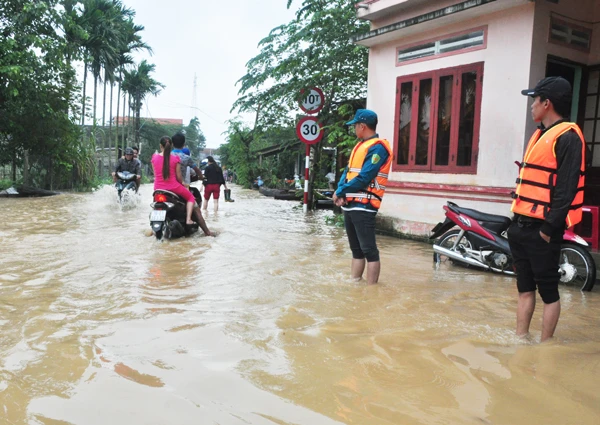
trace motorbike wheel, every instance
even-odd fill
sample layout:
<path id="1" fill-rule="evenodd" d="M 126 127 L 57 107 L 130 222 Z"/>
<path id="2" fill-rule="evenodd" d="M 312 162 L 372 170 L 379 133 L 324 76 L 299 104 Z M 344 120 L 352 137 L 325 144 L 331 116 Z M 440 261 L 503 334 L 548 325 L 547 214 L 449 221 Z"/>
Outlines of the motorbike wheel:
<path id="1" fill-rule="evenodd" d="M 435 244 L 444 248 L 450 249 L 454 246 L 461 231 L 456 229 L 449 231 L 440 237 L 435 243 Z M 468 249 L 472 249 L 472 245 L 468 239 L 463 236 L 459 242 L 458 240 L 457 248 L 461 246 Z M 444 263 L 448 261 L 454 262 L 452 259 L 444 255 L 435 253 L 434 258 L 436 262 Z M 468 268 L 470 266 L 468 264 L 460 263 L 456 263 Z"/>
<path id="2" fill-rule="evenodd" d="M 156 241 L 157 240 L 161 240 L 163 236 L 163 231 L 162 230 L 155 232 Z"/>
<path id="3" fill-rule="evenodd" d="M 560 282 L 570 287 L 578 288 L 582 291 L 591 291 L 595 283 L 596 275 L 596 268 L 594 260 L 589 252 L 584 248 L 575 244 L 568 243 L 562 245 L 561 249 L 559 265 L 561 275 Z"/>

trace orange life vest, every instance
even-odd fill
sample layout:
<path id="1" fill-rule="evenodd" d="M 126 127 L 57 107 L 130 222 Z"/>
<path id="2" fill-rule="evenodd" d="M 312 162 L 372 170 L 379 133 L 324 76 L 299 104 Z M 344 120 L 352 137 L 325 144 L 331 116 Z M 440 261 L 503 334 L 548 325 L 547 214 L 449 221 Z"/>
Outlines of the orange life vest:
<path id="1" fill-rule="evenodd" d="M 554 126 L 542 134 L 541 130 L 537 130 L 530 139 L 523 161 L 520 165 L 520 171 L 515 192 L 513 192 L 513 201 L 511 211 L 522 215 L 544 220 L 549 213 L 557 175 L 557 164 L 555 146 L 558 138 L 568 131 L 573 130 L 580 138 L 582 142 L 582 158 L 580 168 L 580 175 L 577 188 L 577 193 L 571 204 L 566 220 L 567 229 L 581 221 L 582 213 L 586 147 L 583 135 L 576 123 L 563 122 Z"/>
<path id="2" fill-rule="evenodd" d="M 360 173 L 369 149 L 376 144 L 380 144 L 385 147 L 389 155 L 387 159 L 380 169 L 376 177 L 370 183 L 367 188 L 356 193 L 346 193 L 346 200 L 349 202 L 359 202 L 363 204 L 369 203 L 375 208 L 379 210 L 386 187 L 391 166 L 393 155 L 389 142 L 387 140 L 378 138 L 373 138 L 357 144 L 352 151 L 349 162 L 346 177 L 346 183 L 355 178 Z"/>

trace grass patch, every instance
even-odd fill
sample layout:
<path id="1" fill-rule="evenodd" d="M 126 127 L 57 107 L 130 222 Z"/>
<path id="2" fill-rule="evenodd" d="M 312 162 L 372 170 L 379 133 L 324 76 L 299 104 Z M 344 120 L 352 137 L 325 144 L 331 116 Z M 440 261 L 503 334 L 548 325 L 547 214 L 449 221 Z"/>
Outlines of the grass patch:
<path id="1" fill-rule="evenodd" d="M 13 186 L 13 181 L 8 179 L 0 179 L 0 190 L 5 190 L 12 186 Z"/>

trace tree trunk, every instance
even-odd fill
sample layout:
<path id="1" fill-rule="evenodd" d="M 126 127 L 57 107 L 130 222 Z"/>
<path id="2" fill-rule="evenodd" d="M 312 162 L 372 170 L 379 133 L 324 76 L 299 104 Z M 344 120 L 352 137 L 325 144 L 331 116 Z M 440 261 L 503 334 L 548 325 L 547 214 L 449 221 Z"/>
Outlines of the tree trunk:
<path id="1" fill-rule="evenodd" d="M 122 81 L 121 75 L 121 71 L 118 85 L 117 104 L 117 109 L 116 130 L 116 136 L 115 147 L 115 151 L 118 152 L 119 138 L 120 134 L 119 133 L 119 118 L 121 87 L 121 79 Z"/>
<path id="2" fill-rule="evenodd" d="M 97 97 L 97 89 L 98 77 L 96 76 L 94 76 L 94 92 L 93 111 L 93 122 L 92 124 L 95 128 L 96 124 L 96 117 Z"/>
<path id="3" fill-rule="evenodd" d="M 106 76 L 103 83 L 103 105 L 102 118 L 102 122 L 101 126 L 104 127 L 106 124 L 105 116 L 106 110 L 106 95 L 107 90 L 106 85 L 107 85 L 106 78 Z"/>
<path id="4" fill-rule="evenodd" d="M 140 95 L 138 92 L 136 102 L 136 114 L 135 135 L 135 145 L 137 146 L 139 145 L 140 127 L 140 118 L 141 102 Z"/>
<path id="5" fill-rule="evenodd" d="M 110 90 L 110 95 L 109 118 L 109 126 L 108 149 L 108 158 L 109 168 L 112 168 L 112 156 L 110 152 L 112 147 L 112 131 L 113 111 L 112 113 L 113 107 L 113 91 L 114 85 L 115 84 L 111 83 Z"/>
<path id="6" fill-rule="evenodd" d="M 133 123 L 131 113 L 131 96 L 130 93 L 127 97 L 128 120 L 127 133 L 126 138 L 124 141 L 123 146 L 123 150 L 125 149 L 127 141 L 130 140 L 133 126 Z"/>
<path id="7" fill-rule="evenodd" d="M 124 143 L 126 130 L 126 121 L 125 117 L 126 113 L 126 94 L 127 93 L 123 92 L 123 100 L 122 121 L 122 127 L 120 137 L 118 141 L 117 150 L 117 152 Z"/>
<path id="8" fill-rule="evenodd" d="M 53 176 L 54 178 L 53 171 L 53 162 L 51 159 L 49 162 L 49 166 L 48 168 L 50 176 L 50 186 L 49 188 L 52 192 L 53 188 Z"/>
<path id="9" fill-rule="evenodd" d="M 12 181 L 15 182 L 16 182 L 16 154 L 13 154 L 12 161 L 12 168 L 11 172 L 12 176 Z"/>
<path id="10" fill-rule="evenodd" d="M 83 128 L 85 123 L 86 103 L 86 93 L 87 73 L 87 61 L 85 61 L 84 64 L 84 70 L 83 87 L 82 108 L 81 124 Z"/>
<path id="11" fill-rule="evenodd" d="M 29 153 L 27 149 L 23 150 L 24 155 L 23 172 L 22 174 L 23 180 L 24 185 L 29 186 L 31 185 L 30 178 L 30 172 L 29 165 L 30 167 L 29 160 Z"/>

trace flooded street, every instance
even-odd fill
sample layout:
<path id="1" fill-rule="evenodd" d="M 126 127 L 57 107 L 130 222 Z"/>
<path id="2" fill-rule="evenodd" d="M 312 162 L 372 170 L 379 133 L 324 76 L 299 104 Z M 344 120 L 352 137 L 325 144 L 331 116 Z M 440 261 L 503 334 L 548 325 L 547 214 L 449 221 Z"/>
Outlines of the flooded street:
<path id="1" fill-rule="evenodd" d="M 445 264 L 435 270 L 430 245 L 379 236 L 382 264 L 381 284 L 369 288 L 348 278 L 351 258 L 344 230 L 326 223 L 327 210 L 304 216 L 296 203 L 265 198 L 256 192 L 233 187 L 234 204 L 221 202 L 219 212 L 206 214 L 208 226 L 221 234 L 215 239 L 197 234 L 188 239 L 160 242 L 147 236 L 152 186 L 144 185 L 140 203 L 122 211 L 105 189 L 92 194 L 68 194 L 49 198 L 0 200 L 5 223 L 0 229 L 0 424 L 94 425 L 201 424 L 361 424 L 600 424 L 600 289 L 587 293 L 561 287 L 562 313 L 554 342 L 527 344 L 514 337 L 516 290 L 514 279 Z M 540 300 L 532 324 L 534 339 L 540 340 L 541 306 Z"/>

